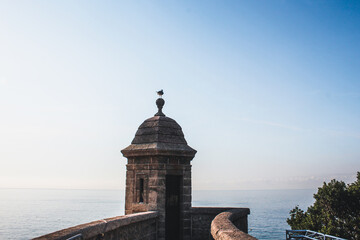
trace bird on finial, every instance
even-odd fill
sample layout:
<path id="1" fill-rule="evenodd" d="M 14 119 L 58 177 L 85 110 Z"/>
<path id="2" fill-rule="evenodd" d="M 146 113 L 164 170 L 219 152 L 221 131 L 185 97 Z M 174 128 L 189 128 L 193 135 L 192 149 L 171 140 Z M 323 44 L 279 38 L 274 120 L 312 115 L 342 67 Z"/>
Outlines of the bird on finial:
<path id="1" fill-rule="evenodd" d="M 157 93 L 161 98 L 164 93 L 162 89 L 159 91 L 157 91 Z"/>

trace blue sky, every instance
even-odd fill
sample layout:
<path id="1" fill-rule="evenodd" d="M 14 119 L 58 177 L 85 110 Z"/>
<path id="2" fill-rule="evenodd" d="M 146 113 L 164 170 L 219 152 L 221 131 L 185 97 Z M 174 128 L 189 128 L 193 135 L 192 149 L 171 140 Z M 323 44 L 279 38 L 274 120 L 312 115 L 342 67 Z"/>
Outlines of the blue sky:
<path id="1" fill-rule="evenodd" d="M 125 188 L 125 160 L 119 151 L 129 145 L 139 125 L 156 112 L 156 90 L 164 89 L 166 103 L 163 112 L 182 126 L 188 144 L 199 151 L 193 161 L 193 188 L 198 189 L 258 189 L 315 188 L 332 178 L 353 182 L 360 165 L 360 3 L 355 1 L 0 1 L 0 162 L 0 187 L 83 188 Z"/>

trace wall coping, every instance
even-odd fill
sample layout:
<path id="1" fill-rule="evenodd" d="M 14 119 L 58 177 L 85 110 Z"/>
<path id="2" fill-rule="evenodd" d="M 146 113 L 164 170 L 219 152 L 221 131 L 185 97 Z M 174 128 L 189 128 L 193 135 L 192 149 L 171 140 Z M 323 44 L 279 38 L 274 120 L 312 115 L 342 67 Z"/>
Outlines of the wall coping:
<path id="1" fill-rule="evenodd" d="M 211 224 L 211 234 L 215 240 L 230 240 L 234 239 L 241 240 L 257 240 L 257 239 L 248 234 L 245 233 L 238 229 L 233 223 L 233 222 L 242 217 L 248 214 L 246 210 L 247 209 L 233 209 L 219 214 L 215 217 Z"/>
<path id="2" fill-rule="evenodd" d="M 61 240 L 66 239 L 78 234 L 82 234 L 84 239 L 91 238 L 103 233 L 111 231 L 123 226 L 129 225 L 133 223 L 144 221 L 149 219 L 158 218 L 158 213 L 154 211 L 148 211 L 144 212 L 108 218 L 87 223 L 68 228 L 61 230 L 48 234 L 32 239 L 35 240 Z"/>

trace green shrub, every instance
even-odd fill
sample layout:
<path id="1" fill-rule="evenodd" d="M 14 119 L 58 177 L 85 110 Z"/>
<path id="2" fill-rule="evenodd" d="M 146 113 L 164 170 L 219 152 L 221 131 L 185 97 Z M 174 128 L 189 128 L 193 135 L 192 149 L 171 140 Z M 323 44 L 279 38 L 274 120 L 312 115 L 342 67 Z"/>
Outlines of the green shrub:
<path id="1" fill-rule="evenodd" d="M 324 183 L 322 187 L 318 188 L 318 192 L 314 195 L 315 203 L 311 206 L 305 212 L 297 206 L 290 211 L 290 218 L 287 219 L 287 223 L 291 226 L 292 229 L 306 229 L 348 239 L 360 239 L 360 172 L 357 172 L 357 180 L 353 183 L 347 185 L 342 181 L 332 180 L 328 183 Z"/>

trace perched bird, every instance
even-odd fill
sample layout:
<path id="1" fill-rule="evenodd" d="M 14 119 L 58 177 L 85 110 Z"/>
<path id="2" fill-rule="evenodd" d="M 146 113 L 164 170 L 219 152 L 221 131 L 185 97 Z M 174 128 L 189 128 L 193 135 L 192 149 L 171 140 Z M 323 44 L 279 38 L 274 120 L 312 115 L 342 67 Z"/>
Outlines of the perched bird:
<path id="1" fill-rule="evenodd" d="M 162 97 L 162 96 L 164 93 L 162 89 L 159 91 L 157 91 L 157 94 Z"/>

